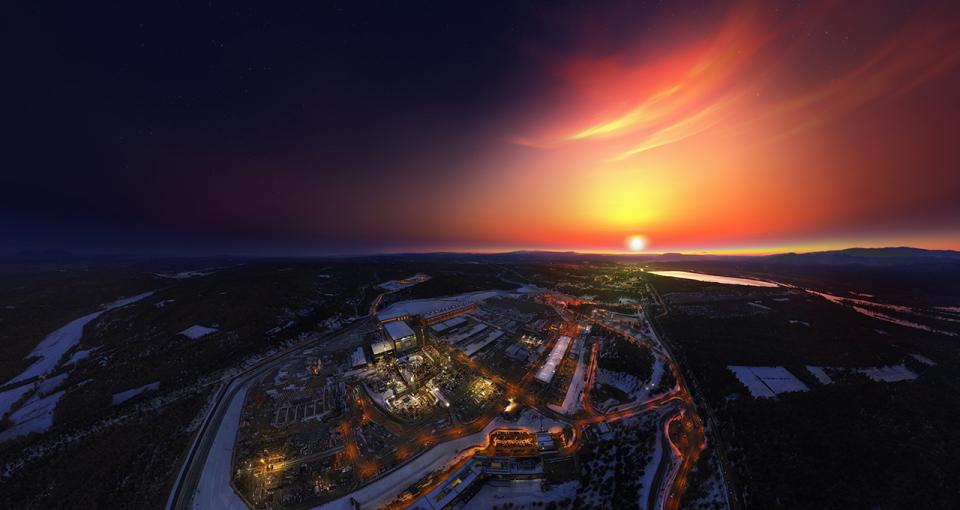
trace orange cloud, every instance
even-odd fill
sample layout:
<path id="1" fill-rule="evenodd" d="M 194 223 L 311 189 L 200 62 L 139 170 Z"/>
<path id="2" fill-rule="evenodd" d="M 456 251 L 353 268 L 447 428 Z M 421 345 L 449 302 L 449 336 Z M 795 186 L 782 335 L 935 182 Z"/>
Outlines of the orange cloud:
<path id="1" fill-rule="evenodd" d="M 584 110 L 575 103 L 582 102 L 604 112 L 625 104 L 621 111 L 584 125 L 572 120 L 573 128 L 564 136 L 523 137 L 523 145 L 540 148 L 551 148 L 571 143 L 608 140 L 611 152 L 606 159 L 620 160 L 719 128 L 742 129 L 764 122 L 780 122 L 785 133 L 807 128 L 873 101 L 902 94 L 954 68 L 960 60 L 957 16 L 940 16 L 928 11 L 920 12 L 895 35 L 841 76 L 792 96 L 780 97 L 771 102 L 758 99 L 761 91 L 769 91 L 782 76 L 794 73 L 787 52 L 778 47 L 800 25 L 815 25 L 834 14 L 825 3 L 813 5 L 791 17 L 791 21 L 778 25 L 772 21 L 768 8 L 753 2 L 743 2 L 731 11 L 717 30 L 686 52 L 675 53 L 666 50 L 652 61 L 631 62 L 629 48 L 623 56 L 577 57 L 567 64 L 564 73 L 578 95 L 571 98 L 573 112 Z"/>

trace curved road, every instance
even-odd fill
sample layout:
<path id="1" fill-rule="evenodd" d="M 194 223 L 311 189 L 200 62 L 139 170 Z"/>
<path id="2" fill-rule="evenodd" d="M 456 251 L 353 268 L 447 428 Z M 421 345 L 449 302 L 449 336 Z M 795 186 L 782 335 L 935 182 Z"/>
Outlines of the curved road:
<path id="1" fill-rule="evenodd" d="M 197 489 L 204 466 L 212 445 L 228 408 L 236 395 L 247 385 L 274 368 L 287 356 L 312 345 L 337 336 L 347 334 L 360 327 L 365 321 L 359 320 L 346 327 L 296 345 L 278 352 L 250 366 L 227 382 L 218 392 L 213 407 L 204 419 L 175 482 L 165 508 L 169 510 L 176 509 L 190 509 L 192 501 Z"/>
<path id="2" fill-rule="evenodd" d="M 573 420 L 576 429 L 592 423 L 616 420 L 668 405 L 679 407 L 678 413 L 666 412 L 662 425 L 664 452 L 654 478 L 656 490 L 650 490 L 649 507 L 677 508 L 682 494 L 686 487 L 686 478 L 695 463 L 703 444 L 703 427 L 678 366 L 666 347 L 660 341 L 657 346 L 622 331 L 616 332 L 635 342 L 646 344 L 662 356 L 676 377 L 677 385 L 672 391 L 655 399 L 608 414 Z M 278 352 L 250 366 L 227 382 L 218 392 L 213 407 L 204 419 L 175 482 L 165 509 L 190 509 L 208 456 L 227 411 L 237 394 L 248 385 L 278 365 L 286 357 L 305 348 L 336 336 L 348 334 L 368 322 L 361 319 L 346 327 Z M 671 440 L 668 433 L 668 425 L 679 419 L 686 430 L 685 455 Z M 534 405 L 543 414 L 570 423 L 569 417 L 561 416 L 544 406 Z M 384 292 L 373 301 L 370 311 L 370 317 L 375 315 L 377 307 L 383 300 Z M 531 401 L 526 391 L 520 390 L 520 401 Z M 681 463 L 674 465 L 674 455 L 680 453 Z M 615 329 L 600 321 L 588 319 L 606 328 Z M 592 369 L 587 376 L 592 383 Z M 561 312 L 561 316 L 566 320 L 571 320 Z"/>

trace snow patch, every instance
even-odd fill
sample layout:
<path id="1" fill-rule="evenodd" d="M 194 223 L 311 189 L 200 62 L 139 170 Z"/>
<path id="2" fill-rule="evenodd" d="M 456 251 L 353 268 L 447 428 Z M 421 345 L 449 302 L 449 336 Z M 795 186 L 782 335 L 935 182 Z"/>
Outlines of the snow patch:
<path id="1" fill-rule="evenodd" d="M 579 482 L 575 481 L 568 482 L 545 489 L 541 480 L 516 480 L 504 485 L 492 485 L 487 483 L 463 506 L 463 510 L 488 510 L 494 507 L 503 507 L 508 503 L 512 503 L 515 507 L 524 506 L 533 506 L 540 503 L 558 502 L 566 498 L 571 501 L 575 498 Z"/>
<path id="2" fill-rule="evenodd" d="M 807 365 L 806 368 L 821 384 L 828 385 L 833 383 L 833 381 L 829 374 L 826 373 L 824 367 L 814 366 Z"/>
<path id="3" fill-rule="evenodd" d="M 782 366 L 767 367 L 763 366 L 732 366 L 727 366 L 747 388 L 753 397 L 762 398 L 773 398 L 782 393 L 800 391 L 808 391 L 808 387 Z"/>
<path id="4" fill-rule="evenodd" d="M 901 364 L 900 365 L 881 367 L 871 367 L 858 369 L 854 370 L 865 375 L 874 381 L 881 382 L 897 382 L 916 379 L 918 375 L 910 370 L 905 365 Z"/>
<path id="5" fill-rule="evenodd" d="M 63 365 L 66 366 L 72 365 L 80 361 L 89 357 L 90 355 L 97 348 L 92 348 L 94 349 L 81 350 L 74 352 L 65 364 Z"/>
<path id="6" fill-rule="evenodd" d="M 100 310 L 86 315 L 72 321 L 51 333 L 40 342 L 31 352 L 28 358 L 38 358 L 34 363 L 18 376 L 8 382 L 8 384 L 25 380 L 52 372 L 58 365 L 58 361 L 81 340 L 84 327 L 107 311 L 129 305 L 152 295 L 154 291 L 150 291 L 113 302 L 106 305 Z"/>
<path id="7" fill-rule="evenodd" d="M 53 423 L 53 414 L 58 402 L 65 392 L 60 391 L 46 397 L 32 400 L 16 411 L 10 414 L 9 419 L 15 425 L 0 433 L 0 442 L 27 435 L 34 432 L 41 433 L 49 429 Z"/>
<path id="8" fill-rule="evenodd" d="M 29 384 L 26 384 L 0 393 L 0 419 L 11 409 L 13 405 L 21 399 L 27 392 L 31 390 L 33 386 Z"/>
<path id="9" fill-rule="evenodd" d="M 234 491 L 231 484 L 232 468 L 232 458 L 235 440 L 239 429 L 241 413 L 248 387 L 243 387 L 234 396 L 223 418 L 207 457 L 192 502 L 194 510 L 211 510 L 215 509 L 234 510 L 246 510 L 247 506 Z"/>
<path id="10" fill-rule="evenodd" d="M 127 390 L 114 394 L 112 398 L 112 405 L 118 405 L 136 396 L 148 391 L 158 390 L 160 385 L 159 381 L 158 381 L 139 387 Z"/>
<path id="11" fill-rule="evenodd" d="M 195 340 L 207 335 L 217 332 L 219 330 L 216 328 L 208 327 L 200 325 L 193 325 L 180 332 L 179 334 L 186 336 L 191 339 Z"/>

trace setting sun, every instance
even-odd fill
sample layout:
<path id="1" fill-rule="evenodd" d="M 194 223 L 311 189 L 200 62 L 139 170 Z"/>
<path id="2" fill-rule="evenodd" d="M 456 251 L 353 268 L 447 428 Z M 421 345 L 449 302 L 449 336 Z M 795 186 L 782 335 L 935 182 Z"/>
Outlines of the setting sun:
<path id="1" fill-rule="evenodd" d="M 644 236 L 638 235 L 632 235 L 627 240 L 627 245 L 630 251 L 636 252 L 640 252 L 644 250 L 647 245 L 647 240 Z"/>

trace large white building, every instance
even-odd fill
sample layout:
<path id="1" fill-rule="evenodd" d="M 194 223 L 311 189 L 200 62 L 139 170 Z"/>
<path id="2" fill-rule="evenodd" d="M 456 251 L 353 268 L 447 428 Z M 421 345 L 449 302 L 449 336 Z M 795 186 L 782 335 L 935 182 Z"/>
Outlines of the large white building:
<path id="1" fill-rule="evenodd" d="M 378 358 L 388 353 L 394 352 L 401 353 L 415 349 L 418 345 L 417 337 L 415 331 L 404 321 L 399 320 L 388 322 L 383 324 L 383 334 L 381 338 L 371 344 L 371 349 L 374 357 Z"/>

